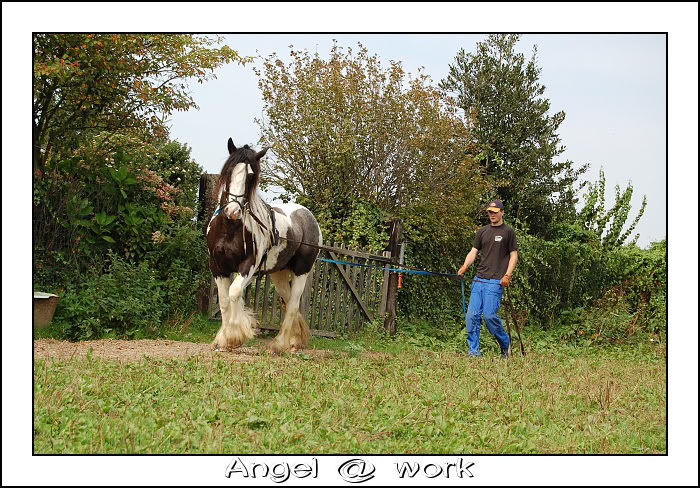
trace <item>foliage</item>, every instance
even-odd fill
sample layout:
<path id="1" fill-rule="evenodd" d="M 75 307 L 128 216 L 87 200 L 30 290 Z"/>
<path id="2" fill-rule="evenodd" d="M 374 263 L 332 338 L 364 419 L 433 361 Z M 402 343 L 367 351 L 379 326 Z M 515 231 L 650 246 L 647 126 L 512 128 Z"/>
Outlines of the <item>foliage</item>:
<path id="1" fill-rule="evenodd" d="M 605 175 L 601 166 L 599 182 L 589 183 L 589 189 L 585 196 L 585 206 L 577 213 L 576 222 L 582 228 L 594 232 L 604 248 L 608 249 L 621 247 L 632 233 L 643 214 L 647 203 L 645 194 L 640 210 L 635 219 L 623 234 L 622 230 L 627 220 L 631 209 L 630 203 L 633 192 L 631 181 L 624 192 L 620 195 L 620 187 L 616 184 L 615 193 L 615 203 L 611 209 L 605 211 Z M 640 234 L 636 234 L 630 244 L 635 244 Z"/>
<path id="2" fill-rule="evenodd" d="M 109 250 L 108 255 L 111 262 L 107 273 L 102 274 L 94 273 L 75 285 L 69 285 L 58 302 L 55 320 L 64 337 L 73 340 L 83 340 L 97 338 L 110 334 L 122 337 L 153 335 L 160 326 L 167 304 L 163 299 L 163 293 L 155 272 L 145 262 L 135 266 L 123 260 Z"/>
<path id="3" fill-rule="evenodd" d="M 637 334 L 639 331 L 634 329 L 635 314 L 631 313 L 625 305 L 619 286 L 608 292 L 589 309 L 578 307 L 572 310 L 565 310 L 559 315 L 556 326 L 555 331 L 563 340 L 580 346 L 587 347 L 594 343 L 619 344 L 638 340 Z"/>
<path id="4" fill-rule="evenodd" d="M 81 338 L 105 335 L 158 334 L 157 319 L 172 320 L 190 315 L 195 309 L 198 292 L 207 274 L 206 248 L 199 223 L 194 223 L 201 167 L 191 159 L 191 149 L 167 138 L 166 116 L 174 111 L 197 107 L 184 80 L 195 79 L 200 83 L 216 77 L 215 69 L 231 61 L 247 62 L 227 46 L 213 48 L 222 38 L 186 35 L 38 34 L 34 36 L 34 71 L 33 142 L 34 146 L 33 199 L 34 287 L 43 291 L 60 292 L 65 298 L 56 313 L 56 320 L 68 324 L 67 337 Z M 126 276 L 145 281 L 128 285 L 120 282 Z M 139 306 L 151 302 L 159 304 L 148 313 Z M 127 309 L 134 300 L 140 304 L 127 314 Z M 92 303 L 104 298 L 109 305 Z M 142 300 L 147 289 L 149 300 Z"/>
<path id="5" fill-rule="evenodd" d="M 588 304 L 592 298 L 600 293 L 604 285 L 599 279 L 599 271 L 602 266 L 600 253 L 595 247 L 568 239 L 559 239 L 555 241 L 547 241 L 521 233 L 517 235 L 518 243 L 518 262 L 509 291 L 513 301 L 520 310 L 527 310 L 528 320 L 545 328 L 549 327 L 561 310 L 575 306 Z"/>
<path id="6" fill-rule="evenodd" d="M 113 136 L 109 152 L 103 142 L 111 135 L 102 133 L 95 136 L 65 159 L 47 162 L 47 172 L 36 171 L 34 177 L 34 289 L 53 292 L 67 290 L 67 304 L 73 303 L 75 312 L 63 307 L 57 310 L 56 319 L 65 321 L 78 315 L 83 305 L 94 307 L 91 301 L 97 298 L 84 283 L 87 275 L 92 277 L 87 281 L 94 285 L 100 280 L 105 294 L 134 293 L 134 296 L 121 296 L 125 301 L 141 297 L 139 288 L 109 288 L 116 283 L 106 266 L 122 259 L 148 268 L 155 278 L 158 291 L 153 297 L 162 301 L 160 317 L 164 320 L 187 316 L 196 309 L 197 293 L 208 275 L 206 246 L 199 225 L 191 220 L 195 212 L 198 177 L 202 168 L 189 158 L 190 149 L 174 141 L 161 145 L 146 144 L 131 136 Z M 126 334 L 126 324 L 105 326 L 106 319 L 102 318 L 87 329 L 71 329 L 68 333 L 71 338 L 104 334 L 108 328 L 114 334 Z M 142 333 L 156 333 L 155 329 L 134 326 Z M 77 298 L 78 289 L 87 294 L 84 298 Z M 91 317 L 99 316 L 98 311 L 93 311 Z"/>
<path id="7" fill-rule="evenodd" d="M 667 309 L 667 268 L 668 270 L 666 240 L 654 244 L 648 249 L 643 250 L 631 245 L 624 246 L 607 254 L 604 269 L 604 274 L 605 293 L 613 290 L 621 296 L 626 310 L 636 315 L 629 327 L 636 327 L 645 332 L 652 333 L 665 334 L 667 329 L 666 315 Z"/>
<path id="8" fill-rule="evenodd" d="M 128 137 L 115 137 L 115 141 L 121 143 L 111 152 L 105 152 L 102 143 L 110 134 L 100 133 L 65 159 L 49 162 L 48 173 L 36 171 L 34 175 L 34 241 L 37 245 L 36 253 L 61 253 L 64 260 L 81 269 L 92 266 L 103 257 L 108 248 L 137 263 L 148 257 L 171 228 L 189 220 L 195 215 L 195 175 L 201 172 L 201 167 L 189 159 L 189 148 L 172 141 L 164 146 L 153 146 Z M 180 181 L 168 182 L 149 167 L 156 167 L 167 179 L 178 173 Z M 180 154 L 175 160 L 169 157 L 170 153 Z M 165 158 L 158 150 L 164 147 Z"/>
<path id="9" fill-rule="evenodd" d="M 128 338 L 149 337 L 159 337 L 166 333 L 167 322 L 181 322 L 193 313 L 196 306 L 197 293 L 208 275 L 201 263 L 195 268 L 182 258 L 162 253 L 172 260 L 164 268 L 146 260 L 136 264 L 127 261 L 108 249 L 109 266 L 104 273 L 93 272 L 83 276 L 81 280 L 68 281 L 63 289 L 57 290 L 60 297 L 54 319 L 55 324 L 53 334 L 63 339 L 77 340 L 96 339 L 107 336 Z M 176 235 L 172 240 L 184 243 L 187 239 Z"/>
<path id="10" fill-rule="evenodd" d="M 627 271 L 616 280 L 617 284 L 606 288 L 604 294 L 587 308 L 581 307 L 563 311 L 556 322 L 555 332 L 565 341 L 581 346 L 589 346 L 593 344 L 618 344 L 643 342 L 650 337 L 652 341 L 660 336 L 662 341 L 666 333 L 666 288 L 663 283 L 665 271 L 664 253 L 659 251 L 645 252 L 627 246 L 608 257 L 610 262 Z"/>
<path id="11" fill-rule="evenodd" d="M 448 77 L 439 83 L 442 89 L 453 94 L 458 106 L 464 110 L 472 125 L 471 136 L 483 155 L 482 163 L 487 173 L 495 179 L 498 193 L 504 202 L 508 213 L 517 220 L 526 223 L 532 235 L 547 237 L 552 225 L 573 215 L 575 202 L 573 186 L 579 176 L 586 171 L 587 165 L 575 170 L 571 161 L 553 162 L 565 150 L 556 132 L 565 118 L 564 111 L 548 116 L 550 102 L 543 96 L 545 88 L 539 81 L 541 70 L 537 65 L 537 45 L 533 50 L 531 59 L 525 64 L 525 57 L 514 49 L 521 35 L 491 35 L 483 42 L 477 43 L 476 53 L 466 53 L 462 48 L 456 56 L 454 65 L 450 65 Z"/>
<path id="12" fill-rule="evenodd" d="M 184 223 L 171 227 L 168 233 L 163 236 L 163 241 L 156 246 L 156 250 L 149 258 L 149 265 L 156 270 L 158 277 L 162 281 L 163 299 L 167 306 L 165 318 L 172 320 L 180 320 L 192 314 L 196 309 L 198 292 L 207 285 L 211 276 L 208 266 L 208 255 L 205 241 L 202 236 L 202 232 L 190 223 Z"/>
<path id="13" fill-rule="evenodd" d="M 274 54 L 265 60 L 259 83 L 263 95 L 265 116 L 260 122 L 263 142 L 273 148 L 274 158 L 264 171 L 267 184 L 283 188 L 283 197 L 309 206 L 329 233 L 329 240 L 354 240 L 356 231 L 343 224 L 348 220 L 374 228 L 377 208 L 385 221 L 395 217 L 404 218 L 408 236 L 413 228 L 420 228 L 431 219 L 438 219 L 425 233 L 438 229 L 441 237 L 459 234 L 466 216 L 475 215 L 481 196 L 489 187 L 471 155 L 467 127 L 450 103 L 430 84 L 430 80 L 424 73 L 407 80 L 400 63 L 392 62 L 387 69 L 361 45 L 357 52 L 334 45 L 328 61 L 307 52 L 291 51 L 292 62 L 288 67 Z M 358 223 L 368 211 L 372 214 L 371 222 Z"/>
<path id="14" fill-rule="evenodd" d="M 33 168 L 43 171 L 47 160 L 64 156 L 66 152 L 75 149 L 87 131 L 105 131 L 115 134 L 133 133 L 146 141 L 165 140 L 168 133 L 166 118 L 170 113 L 197 107 L 187 89 L 186 80 L 191 77 L 200 83 L 216 77 L 214 70 L 230 61 L 243 62 L 248 60 L 227 46 L 216 48 L 210 47 L 221 41 L 221 37 L 163 34 L 152 35 L 130 34 L 71 34 L 35 34 L 33 38 L 34 81 L 33 86 Z"/>
<path id="15" fill-rule="evenodd" d="M 597 240 L 578 242 L 570 237 L 573 232 L 568 232 L 555 241 L 547 241 L 522 234 L 518 236 L 519 260 L 510 290 L 512 298 L 520 310 L 527 311 L 527 317 L 534 324 L 547 328 L 558 323 L 560 314 L 577 309 L 586 310 L 595 317 L 612 313 L 619 315 L 631 314 L 638 330 L 654 333 L 666 333 L 666 272 L 667 268 L 665 245 L 658 245 L 646 250 L 630 245 L 611 250 L 603 248 Z M 581 231 L 577 235 L 585 241 L 591 237 L 591 232 Z M 619 308 L 618 312 L 609 311 L 613 304 Z M 601 327 L 596 317 L 593 327 Z M 628 321 L 627 325 L 634 329 L 633 324 Z M 615 296 L 617 301 L 612 301 L 611 296 Z"/>
<path id="16" fill-rule="evenodd" d="M 326 208 L 318 208 L 315 214 L 321 228 L 324 241 L 331 242 L 344 243 L 352 247 L 377 251 L 385 248 L 389 238 L 385 226 L 386 215 L 374 202 L 359 199 L 350 201 L 337 199 Z M 315 205 L 302 196 L 297 202 L 308 207 Z"/>

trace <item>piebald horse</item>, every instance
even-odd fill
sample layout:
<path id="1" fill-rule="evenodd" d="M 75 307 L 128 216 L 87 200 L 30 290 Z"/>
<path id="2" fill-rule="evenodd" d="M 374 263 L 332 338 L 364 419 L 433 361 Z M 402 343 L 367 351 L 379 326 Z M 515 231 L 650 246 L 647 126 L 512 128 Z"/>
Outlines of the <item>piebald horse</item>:
<path id="1" fill-rule="evenodd" d="M 285 204 L 272 207 L 261 199 L 257 191 L 260 173 L 260 161 L 269 148 L 256 152 L 247 145 L 237 149 L 230 137 L 228 143 L 229 156 L 222 168 L 217 187 L 219 205 L 208 225 L 206 233 L 210 267 L 217 286 L 222 320 L 222 324 L 212 344 L 213 350 L 230 351 L 255 335 L 256 319 L 254 314 L 244 307 L 244 291 L 257 274 L 269 274 L 281 300 L 284 315 L 279 332 L 269 346 L 276 352 L 295 351 L 308 345 L 310 331 L 299 310 L 301 297 L 308 277 L 318 254 L 318 249 L 304 244 L 322 245 L 321 230 L 312 213 L 305 207 L 295 204 Z"/>

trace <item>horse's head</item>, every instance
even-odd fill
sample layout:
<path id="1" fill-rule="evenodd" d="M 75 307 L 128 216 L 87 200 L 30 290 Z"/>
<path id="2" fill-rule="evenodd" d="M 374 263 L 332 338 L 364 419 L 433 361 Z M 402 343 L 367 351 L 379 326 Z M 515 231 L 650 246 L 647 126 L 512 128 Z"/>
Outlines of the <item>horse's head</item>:
<path id="1" fill-rule="evenodd" d="M 256 153 L 247 145 L 237 149 L 230 137 L 228 143 L 229 156 L 222 169 L 217 190 L 220 195 L 219 205 L 225 217 L 234 220 L 241 218 L 243 211 L 253 196 L 259 181 L 260 169 L 260 159 L 267 153 L 268 147 Z"/>

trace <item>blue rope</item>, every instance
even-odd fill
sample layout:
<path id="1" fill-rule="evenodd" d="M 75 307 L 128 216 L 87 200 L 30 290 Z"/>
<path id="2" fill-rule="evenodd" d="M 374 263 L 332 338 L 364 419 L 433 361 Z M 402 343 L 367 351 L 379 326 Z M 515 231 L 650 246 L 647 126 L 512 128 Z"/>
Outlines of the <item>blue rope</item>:
<path id="1" fill-rule="evenodd" d="M 398 269 L 397 268 L 381 267 L 382 270 L 404 273 L 445 276 L 450 277 L 458 277 L 461 275 L 454 274 L 433 272 L 416 270 Z M 335 260 L 323 258 L 319 258 L 320 261 L 362 267 L 368 267 L 381 268 L 377 266 L 359 263 L 353 263 L 345 261 Z M 463 310 L 465 321 L 465 328 L 468 328 L 466 304 L 464 278 L 461 281 L 461 287 Z M 473 281 L 481 282 L 482 281 L 474 279 Z"/>
<path id="2" fill-rule="evenodd" d="M 418 270 L 413 270 L 400 268 L 396 268 L 384 267 L 366 264 L 359 263 L 355 263 L 344 261 L 321 258 L 317 259 L 321 261 L 346 265 L 362 267 L 377 268 L 388 271 L 391 271 L 401 273 L 422 274 L 427 275 L 435 275 L 449 277 L 462 277 L 456 274 L 433 272 Z"/>

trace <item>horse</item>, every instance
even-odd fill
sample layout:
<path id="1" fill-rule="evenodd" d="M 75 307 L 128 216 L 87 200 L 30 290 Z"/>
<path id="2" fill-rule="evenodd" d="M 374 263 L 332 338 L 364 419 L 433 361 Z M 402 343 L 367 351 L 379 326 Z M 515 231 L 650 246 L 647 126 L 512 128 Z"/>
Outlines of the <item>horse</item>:
<path id="1" fill-rule="evenodd" d="M 313 265 L 317 257 L 322 241 L 321 229 L 313 214 L 304 206 L 290 203 L 272 206 L 263 201 L 257 191 L 260 174 L 260 161 L 269 148 L 256 152 L 247 145 L 237 149 L 230 137 L 227 142 L 229 155 L 222 168 L 216 188 L 219 205 L 209 222 L 206 232 L 210 269 L 217 285 L 222 324 L 210 347 L 217 351 L 231 351 L 255 335 L 256 317 L 244 304 L 244 291 L 255 276 L 269 274 L 282 303 L 283 318 L 279 332 L 269 345 L 274 352 L 294 352 L 308 345 L 310 331 L 300 311 L 300 300 Z"/>

